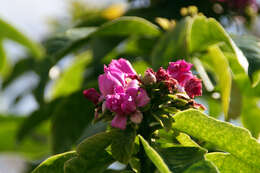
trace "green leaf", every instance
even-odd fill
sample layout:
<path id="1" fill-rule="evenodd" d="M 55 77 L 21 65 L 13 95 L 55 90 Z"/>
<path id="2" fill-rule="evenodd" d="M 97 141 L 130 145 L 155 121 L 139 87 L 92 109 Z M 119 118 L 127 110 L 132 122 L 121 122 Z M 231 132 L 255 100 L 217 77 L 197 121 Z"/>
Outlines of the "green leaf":
<path id="1" fill-rule="evenodd" d="M 34 67 L 35 59 L 34 59 L 31 57 L 23 59 L 22 59 L 17 62 L 14 66 L 12 70 L 12 72 L 9 76 L 5 78 L 3 82 L 2 87 L 5 88 L 10 84 L 16 79 L 20 76 L 24 74 L 24 73 L 29 71 Z"/>
<path id="2" fill-rule="evenodd" d="M 67 160 L 71 159 L 71 158 L 76 156 L 76 152 L 75 151 L 72 151 L 64 153 L 56 155 L 55 155 L 49 158 L 39 165 L 32 173 L 64 173 L 63 167 L 64 169 L 64 164 Z"/>
<path id="3" fill-rule="evenodd" d="M 243 98 L 242 93 L 236 82 L 233 79 L 232 84 L 230 100 L 229 110 L 228 114 L 228 118 L 235 119 L 236 119 L 240 116 L 242 112 L 243 102 Z"/>
<path id="4" fill-rule="evenodd" d="M 125 131 L 120 130 L 116 133 L 118 133 L 114 138 L 111 147 L 112 156 L 118 161 L 122 163 L 127 164 L 131 158 L 134 151 L 134 144 L 136 135 L 136 131 L 135 130 L 131 128 L 127 128 Z"/>
<path id="5" fill-rule="evenodd" d="M 153 66 L 157 68 L 161 66 L 166 66 L 170 60 L 171 61 L 175 60 L 178 58 L 188 58 L 192 57 L 201 56 L 207 52 L 209 46 L 215 45 L 217 44 L 221 46 L 221 51 L 227 52 L 231 54 L 235 57 L 233 60 L 235 65 L 243 66 L 244 72 L 247 72 L 247 61 L 244 56 L 241 55 L 237 49 L 238 49 L 224 29 L 215 19 L 211 18 L 207 18 L 203 16 L 197 16 L 193 17 L 187 17 L 180 22 L 178 24 L 174 29 L 167 32 L 163 35 L 153 50 L 152 55 Z M 231 65 L 232 70 L 236 66 Z"/>
<path id="6" fill-rule="evenodd" d="M 220 172 L 223 173 L 239 172 L 242 173 L 259 173 L 260 171 L 260 170 L 250 166 L 242 161 L 240 160 L 228 153 L 221 153 L 215 152 L 217 153 L 212 153 L 206 154 L 206 159 L 210 161 L 216 165 Z"/>
<path id="7" fill-rule="evenodd" d="M 18 144 L 16 141 L 16 134 L 20 125 L 24 121 L 25 117 L 20 117 L 16 115 L 6 115 L 4 116 L 0 116 L 0 141 L 1 139 L 0 146 L 0 152 L 14 152 L 26 158 L 27 159 L 41 159 L 41 158 L 46 156 L 46 155 L 50 154 L 50 149 L 48 137 L 49 131 L 49 124 L 45 123 L 38 127 L 38 129 L 33 132 L 33 135 L 27 138 L 21 143 Z"/>
<path id="8" fill-rule="evenodd" d="M 139 135 L 140 140 L 143 145 L 145 152 L 150 159 L 158 169 L 161 173 L 171 173 L 171 172 L 168 167 L 165 163 L 161 157 L 149 144 L 143 137 Z"/>
<path id="9" fill-rule="evenodd" d="M 207 101 L 209 109 L 209 116 L 213 116 L 211 117 L 217 118 L 221 115 L 222 111 L 222 109 L 221 102 L 218 100 L 211 97 L 206 99 L 208 100 Z"/>
<path id="10" fill-rule="evenodd" d="M 100 156 L 99 153 L 96 153 L 96 157 L 91 159 L 89 159 L 87 160 L 82 157 L 78 156 L 73 158 L 72 159 L 67 161 L 64 166 L 65 173 L 86 173 L 88 172 L 93 173 L 103 173 L 107 168 L 110 165 L 114 162 L 114 160 L 111 155 L 107 154 L 108 153 L 102 155 L 102 158 L 97 158 Z"/>
<path id="11" fill-rule="evenodd" d="M 216 167 L 217 166 L 213 165 L 210 161 L 208 161 L 202 160 L 204 161 L 200 161 L 196 163 L 191 166 L 186 170 L 182 173 L 220 173 Z"/>
<path id="12" fill-rule="evenodd" d="M 253 138 L 247 130 L 239 127 L 233 126 L 232 124 L 220 121 L 210 117 L 197 110 L 190 109 L 182 112 L 177 113 L 174 117 L 175 121 L 173 124 L 173 128 L 186 133 L 202 141 L 209 142 L 215 146 L 220 150 L 228 152 L 249 165 L 256 168 L 256 169 L 260 169 L 260 145 L 255 138 Z"/>
<path id="13" fill-rule="evenodd" d="M 98 28 L 89 27 L 83 28 L 74 28 L 66 32 L 65 39 L 62 39 L 62 36 L 58 37 L 57 40 L 61 39 L 61 42 L 63 46 L 57 46 L 57 49 L 55 51 L 50 51 L 54 57 L 56 61 L 70 52 L 71 52 L 81 47 L 87 43 L 92 38 L 102 37 L 115 36 L 120 37 L 124 36 L 139 35 L 153 37 L 159 36 L 161 32 L 160 31 L 157 26 L 144 19 L 137 17 L 122 17 L 115 20 L 106 23 Z M 51 43 L 55 43 L 55 39 L 51 42 L 48 44 L 47 44 L 50 49 L 49 50 L 53 47 Z M 59 43 L 58 41 L 58 45 L 60 45 Z"/>
<path id="14" fill-rule="evenodd" d="M 6 62 L 6 56 L 5 52 L 2 38 L 0 36 L 0 72 L 2 70 Z"/>
<path id="15" fill-rule="evenodd" d="M 0 19 L 0 37 L 2 38 L 9 39 L 18 43 L 24 46 L 30 50 L 31 52 L 32 53 L 38 58 L 42 57 L 43 53 L 43 51 L 42 47 L 38 44 L 34 42 L 29 39 L 24 35 L 21 33 L 15 28 L 6 22 L 4 20 Z"/>
<path id="16" fill-rule="evenodd" d="M 155 46 L 151 54 L 152 64 L 154 68 L 159 68 L 160 66 L 164 66 L 168 64 L 170 60 L 171 61 L 176 60 L 176 58 L 182 58 L 187 57 L 187 47 L 186 47 L 188 43 L 186 43 L 187 35 L 187 33 L 191 20 L 190 18 L 186 18 L 183 20 L 179 22 L 177 26 L 173 29 L 163 34 L 158 42 Z"/>
<path id="17" fill-rule="evenodd" d="M 252 86 L 254 87 L 259 83 L 260 79 L 260 46 L 259 44 L 260 40 L 255 37 L 248 35 L 238 36 L 240 35 L 232 35 L 232 37 L 234 41 L 238 46 L 246 57 L 249 63 L 248 72 L 252 82 Z"/>
<path id="18" fill-rule="evenodd" d="M 52 91 L 52 99 L 58 98 L 58 97 L 62 96 L 66 96 L 80 89 L 83 83 L 83 79 L 84 79 L 83 75 L 85 70 L 85 68 L 91 61 L 91 56 L 90 52 L 85 52 L 79 55 L 80 56 L 75 57 L 74 61 L 63 73 L 60 78 L 55 81 Z"/>
<path id="19" fill-rule="evenodd" d="M 119 18 L 114 20 L 110 22 L 108 22 L 101 26 L 96 32 L 91 35 L 94 36 L 108 36 L 112 35 L 121 36 L 138 35 L 151 36 L 149 37 L 159 36 L 161 32 L 157 26 L 142 18 L 136 17 L 121 17 Z"/>
<path id="20" fill-rule="evenodd" d="M 78 156 L 72 159 L 65 163 L 65 172 L 68 173 L 72 173 L 77 172 L 81 173 L 89 171 L 90 172 L 95 172 L 100 173 L 104 171 L 109 165 L 115 161 L 112 157 L 106 150 L 107 147 L 111 144 L 115 134 L 115 132 L 104 132 L 97 134 L 88 138 L 82 142 L 81 142 L 77 148 L 77 152 Z"/>
<path id="21" fill-rule="evenodd" d="M 214 72 L 216 75 L 217 76 L 220 87 L 221 95 L 222 105 L 226 119 L 229 119 L 228 115 L 230 100 L 231 91 L 232 79 L 231 72 L 229 66 L 228 61 L 224 54 L 222 52 L 220 48 L 216 45 L 212 46 L 211 45 L 208 49 L 208 55 L 206 58 L 202 59 L 207 62 L 214 70 Z"/>
<path id="22" fill-rule="evenodd" d="M 79 91 L 72 94 L 68 97 L 63 98 L 60 103 L 56 106 L 52 116 L 52 125 L 51 129 L 52 133 L 52 147 L 54 153 L 60 153 L 69 150 L 78 140 L 81 136 L 87 126 L 91 123 L 94 116 L 94 106 L 91 102 L 86 99 L 82 93 L 82 91 Z"/>
<path id="23" fill-rule="evenodd" d="M 259 113 L 260 109 L 258 105 L 259 101 L 259 98 L 251 97 L 246 97 L 246 95 L 243 99 L 243 106 L 241 118 L 243 124 L 251 133 L 255 138 L 258 138 L 260 133 L 260 125 L 259 127 L 260 121 L 260 115 Z"/>
<path id="24" fill-rule="evenodd" d="M 213 45 L 217 45 L 220 47 L 224 54 L 227 53 L 231 54 L 233 57 L 231 60 L 228 55 L 227 57 L 230 65 L 230 67 L 235 74 L 236 71 L 238 66 L 242 69 L 239 69 L 242 71 L 239 71 L 244 73 L 247 72 L 248 64 L 247 60 L 234 43 L 230 36 L 228 34 L 218 21 L 212 18 L 207 18 L 203 16 L 198 16 L 194 17 L 190 25 L 190 27 L 187 34 L 187 47 L 189 54 L 193 55 L 193 56 L 197 54 L 202 54 L 207 53 L 204 51 L 207 51 L 209 47 Z"/>
<path id="25" fill-rule="evenodd" d="M 112 143 L 115 132 L 113 131 L 111 132 L 102 132 L 88 138 L 79 144 L 77 148 L 77 153 L 78 151 L 79 155 L 86 159 L 90 159 L 96 158 L 96 154 L 99 153 L 101 152 L 99 151 L 105 151 L 106 148 Z"/>
<path id="26" fill-rule="evenodd" d="M 60 99 L 56 99 L 58 100 L 53 100 L 52 102 L 42 105 L 39 109 L 35 111 L 24 120 L 22 124 L 21 124 L 17 133 L 17 141 L 20 142 L 27 136 L 32 133 L 33 130 L 43 122 L 49 119 L 54 111 L 56 106 L 57 106 L 60 101 Z"/>
<path id="27" fill-rule="evenodd" d="M 204 159 L 204 154 L 207 152 L 198 147 L 191 147 L 177 146 L 175 147 L 161 148 L 157 148 L 158 151 L 161 156 L 172 172 L 177 173 L 181 173 L 185 170 L 190 166 L 195 163 Z"/>

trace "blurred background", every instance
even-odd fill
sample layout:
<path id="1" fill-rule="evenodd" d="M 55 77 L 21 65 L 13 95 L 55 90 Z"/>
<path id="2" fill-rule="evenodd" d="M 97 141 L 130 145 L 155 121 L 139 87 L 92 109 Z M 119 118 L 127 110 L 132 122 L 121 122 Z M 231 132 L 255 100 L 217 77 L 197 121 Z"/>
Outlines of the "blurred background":
<path id="1" fill-rule="evenodd" d="M 58 120 L 64 113 L 64 106 L 72 109 L 70 113 L 77 116 L 84 104 L 82 100 L 78 99 L 82 89 L 93 86 L 97 88 L 96 78 L 102 71 L 102 64 L 109 62 L 113 58 L 124 57 L 130 59 L 139 73 L 151 64 L 149 57 L 154 45 L 158 40 L 154 38 L 145 37 L 141 38 L 135 35 L 128 38 L 116 35 L 105 38 L 98 37 L 90 40 L 86 43 L 82 44 L 80 48 L 74 49 L 77 38 L 82 38 L 86 32 L 92 32 L 91 28 L 97 28 L 104 24 L 121 16 L 136 16 L 141 17 L 149 21 L 165 32 L 175 27 L 181 19 L 187 16 L 203 15 L 217 19 L 224 27 L 228 33 L 236 35 L 249 35 L 258 45 L 257 51 L 259 56 L 260 19 L 258 15 L 259 2 L 253 0 L 249 1 L 201 0 L 100 0 L 16 0 L 2 1 L 0 3 L 0 56 L 5 57 L 0 71 L 0 155 L 0 173 L 23 173 L 35 167 L 44 159 L 54 153 L 59 153 L 67 150 L 68 146 L 72 148 L 84 137 L 90 135 L 85 125 L 71 134 L 67 133 L 66 128 L 72 128 L 64 121 L 70 121 L 68 117 Z M 218 86 L 210 90 L 204 89 L 206 94 L 200 101 L 208 107 L 208 111 L 220 119 L 224 120 L 223 111 L 220 105 L 220 92 Z M 229 121 L 238 125 L 244 125 L 239 117 L 252 107 L 246 106 L 239 113 L 235 112 L 238 116 L 230 117 Z M 259 119 L 259 96 L 253 98 L 254 106 L 253 120 Z M 256 137 L 257 138 L 260 130 L 257 124 L 251 125 Z M 234 97 L 242 102 L 234 103 L 238 107 L 243 104 L 241 95 Z M 250 90 L 253 96 L 260 89 Z M 64 123 L 65 131 L 63 135 L 60 130 Z M 78 31 L 70 28 L 82 28 Z M 97 131 L 105 127 L 99 126 Z M 60 147 L 60 142 L 66 145 Z M 72 136 L 67 139 L 64 135 Z M 49 118 L 53 114 L 56 118 Z M 91 114 L 91 110 L 85 112 Z M 56 125 L 57 121 L 62 123 Z"/>

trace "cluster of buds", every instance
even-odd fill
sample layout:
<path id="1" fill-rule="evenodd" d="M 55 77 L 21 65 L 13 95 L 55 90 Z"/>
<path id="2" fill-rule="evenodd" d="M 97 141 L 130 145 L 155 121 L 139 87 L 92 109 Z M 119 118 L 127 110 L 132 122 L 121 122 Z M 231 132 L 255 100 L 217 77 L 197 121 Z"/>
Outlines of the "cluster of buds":
<path id="1" fill-rule="evenodd" d="M 181 104 L 181 109 L 186 109 L 190 107 L 204 109 L 204 107 L 193 100 L 194 96 L 201 96 L 202 92 L 202 87 L 201 80 L 191 73 L 192 64 L 188 63 L 184 60 L 180 60 L 176 62 L 170 62 L 168 69 L 166 70 L 161 67 L 156 73 L 150 68 L 146 70 L 143 77 L 139 76 L 133 68 L 129 61 L 122 59 L 117 60 L 113 60 L 108 66 L 104 65 L 104 74 L 100 75 L 98 79 L 99 87 L 101 94 L 92 88 L 90 89 L 84 90 L 84 96 L 96 105 L 95 118 L 97 120 L 103 119 L 111 121 L 111 126 L 116 128 L 125 129 L 128 121 L 136 124 L 140 124 L 144 118 L 143 115 L 144 111 L 154 111 L 151 109 L 160 109 L 160 106 L 166 102 L 167 104 L 172 103 L 178 104 L 180 101 L 185 104 Z M 161 98 L 167 98 L 166 100 Z"/>

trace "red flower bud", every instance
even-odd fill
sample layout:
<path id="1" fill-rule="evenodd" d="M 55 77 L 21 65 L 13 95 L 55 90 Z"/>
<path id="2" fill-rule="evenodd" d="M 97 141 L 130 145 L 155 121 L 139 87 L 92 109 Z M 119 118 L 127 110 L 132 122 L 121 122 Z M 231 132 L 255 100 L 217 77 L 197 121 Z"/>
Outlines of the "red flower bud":
<path id="1" fill-rule="evenodd" d="M 166 70 L 161 67 L 160 68 L 156 73 L 157 82 L 158 81 L 164 81 L 169 79 L 170 77 L 170 76 L 166 71 Z"/>
<path id="2" fill-rule="evenodd" d="M 84 90 L 83 93 L 86 98 L 91 101 L 95 104 L 97 104 L 99 99 L 100 95 L 94 88 L 89 88 L 91 89 Z"/>

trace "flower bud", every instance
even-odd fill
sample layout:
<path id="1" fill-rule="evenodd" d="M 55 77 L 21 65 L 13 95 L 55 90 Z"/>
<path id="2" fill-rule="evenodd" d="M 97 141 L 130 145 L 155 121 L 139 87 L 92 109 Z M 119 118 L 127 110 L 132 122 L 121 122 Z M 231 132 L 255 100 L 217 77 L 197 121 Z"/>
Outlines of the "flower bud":
<path id="1" fill-rule="evenodd" d="M 130 116 L 130 120 L 136 124 L 140 124 L 143 118 L 143 114 L 139 111 L 138 110 Z"/>
<path id="2" fill-rule="evenodd" d="M 156 79 L 155 72 L 150 68 L 146 70 L 143 78 L 142 81 L 145 85 L 151 85 L 155 83 L 156 83 Z"/>
<path id="3" fill-rule="evenodd" d="M 89 88 L 91 89 L 84 90 L 83 93 L 85 97 L 96 105 L 98 102 L 100 95 L 94 88 Z"/>
<path id="4" fill-rule="evenodd" d="M 192 78 L 186 82 L 185 86 L 185 90 L 188 95 L 190 98 L 194 98 L 194 96 L 201 96 L 202 94 L 202 87 L 201 80 L 196 77 Z"/>
<path id="5" fill-rule="evenodd" d="M 160 67 L 158 71 L 156 73 L 156 77 L 157 81 L 162 81 L 167 80 L 171 77 L 170 76 L 167 72 L 166 70 L 161 67 Z"/>

